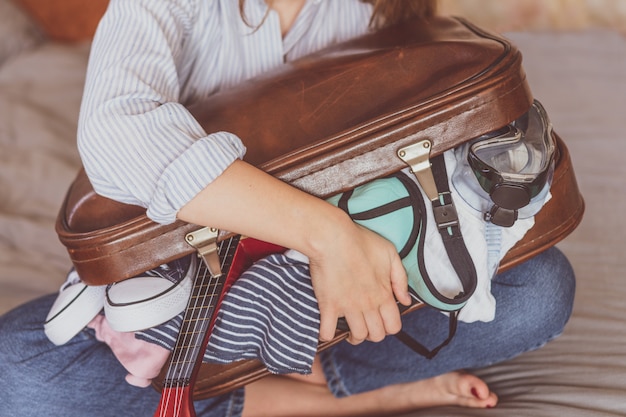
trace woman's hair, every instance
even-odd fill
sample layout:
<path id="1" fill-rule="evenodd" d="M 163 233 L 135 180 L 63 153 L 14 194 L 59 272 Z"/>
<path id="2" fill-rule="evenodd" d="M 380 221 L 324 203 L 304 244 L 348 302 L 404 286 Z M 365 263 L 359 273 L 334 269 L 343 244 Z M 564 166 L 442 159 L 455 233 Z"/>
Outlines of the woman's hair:
<path id="1" fill-rule="evenodd" d="M 436 12 L 437 0 L 360 0 L 363 2 L 372 4 L 373 8 L 373 12 L 370 22 L 371 26 L 378 29 L 387 26 L 406 20 L 413 18 L 433 16 Z M 239 5 L 240 13 L 245 22 L 248 23 L 245 16 L 244 11 L 245 0 L 239 0 Z M 267 0 L 270 5 L 272 0 Z"/>
<path id="2" fill-rule="evenodd" d="M 375 28 L 380 28 L 386 26 L 392 25 L 399 22 L 413 18 L 433 16 L 436 12 L 436 6 L 437 0 L 360 0 L 373 5 L 373 11 L 370 25 Z"/>

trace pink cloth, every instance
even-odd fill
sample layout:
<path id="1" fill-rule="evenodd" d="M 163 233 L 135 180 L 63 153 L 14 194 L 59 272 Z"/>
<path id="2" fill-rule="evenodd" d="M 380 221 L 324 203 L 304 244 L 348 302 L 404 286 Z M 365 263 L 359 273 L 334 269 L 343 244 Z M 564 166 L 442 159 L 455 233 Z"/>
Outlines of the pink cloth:
<path id="1" fill-rule="evenodd" d="M 135 332 L 118 332 L 112 329 L 104 315 L 97 315 L 86 327 L 94 329 L 98 340 L 107 344 L 111 349 L 116 357 L 129 373 L 126 377 L 126 381 L 131 385 L 141 387 L 147 387 L 151 384 L 151 380 L 157 376 L 167 360 L 170 353 L 169 350 L 155 344 L 149 343 L 135 338 Z"/>

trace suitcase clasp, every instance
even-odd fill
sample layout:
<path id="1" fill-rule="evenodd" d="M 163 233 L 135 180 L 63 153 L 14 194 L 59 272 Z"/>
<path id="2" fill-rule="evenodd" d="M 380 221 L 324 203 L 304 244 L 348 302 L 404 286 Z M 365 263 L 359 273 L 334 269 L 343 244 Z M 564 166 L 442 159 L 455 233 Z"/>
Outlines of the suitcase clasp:
<path id="1" fill-rule="evenodd" d="M 185 238 L 187 243 L 195 248 L 198 252 L 198 256 L 202 259 L 209 271 L 212 277 L 216 277 L 222 275 L 220 259 L 218 253 L 217 239 L 218 235 L 218 230 L 213 228 L 205 227 L 198 230 L 188 233 Z"/>
<path id="2" fill-rule="evenodd" d="M 411 145 L 399 149 L 397 153 L 398 157 L 408 165 L 418 181 L 426 195 L 432 201 L 439 199 L 439 194 L 435 182 L 431 167 L 430 159 L 430 151 L 432 147 L 431 141 L 426 139 Z"/>

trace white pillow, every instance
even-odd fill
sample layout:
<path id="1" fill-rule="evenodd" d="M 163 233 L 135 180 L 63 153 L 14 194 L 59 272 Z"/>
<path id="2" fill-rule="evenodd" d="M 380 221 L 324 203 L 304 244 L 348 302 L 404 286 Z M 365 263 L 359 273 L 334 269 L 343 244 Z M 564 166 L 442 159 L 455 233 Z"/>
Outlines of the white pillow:
<path id="1" fill-rule="evenodd" d="M 43 40 L 43 36 L 33 21 L 21 10 L 9 0 L 0 0 L 0 66 L 9 59 L 24 50 L 33 47 Z"/>

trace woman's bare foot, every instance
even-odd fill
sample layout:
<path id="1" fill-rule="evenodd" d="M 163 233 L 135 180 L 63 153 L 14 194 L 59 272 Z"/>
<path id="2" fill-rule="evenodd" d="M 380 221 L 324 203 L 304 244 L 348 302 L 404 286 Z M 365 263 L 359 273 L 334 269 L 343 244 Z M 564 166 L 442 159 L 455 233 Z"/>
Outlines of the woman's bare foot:
<path id="1" fill-rule="evenodd" d="M 497 404 L 498 399 L 495 393 L 491 392 L 487 384 L 476 376 L 461 372 L 452 372 L 443 375 L 411 383 L 393 385 L 383 388 L 382 391 L 388 390 L 387 394 L 394 398 L 406 401 L 406 410 L 448 405 L 452 405 L 475 408 L 491 408 Z"/>
<path id="2" fill-rule="evenodd" d="M 487 384 L 476 376 L 460 372 L 453 372 L 436 377 L 411 383 L 392 385 L 375 390 L 338 399 L 332 395 L 326 386 L 321 384 L 315 379 L 309 382 L 304 379 L 275 376 L 267 377 L 246 387 L 246 399 L 243 416 L 270 416 L 274 417 L 285 416 L 371 416 L 390 415 L 425 408 L 448 405 L 478 408 L 490 408 L 495 406 L 498 400 L 497 396 L 489 390 Z"/>
<path id="3" fill-rule="evenodd" d="M 455 405 L 478 408 L 495 406 L 497 402 L 497 396 L 489 390 L 487 384 L 477 377 L 463 372 L 453 372 L 417 382 L 389 386 L 382 390 L 392 391 L 391 395 L 396 399 L 399 394 L 415 402 L 414 406 L 421 408 L 444 405 Z M 313 363 L 311 374 L 306 376 L 294 374 L 288 377 L 311 384 L 326 386 L 326 381 L 319 358 L 317 356 Z M 421 404 L 422 399 L 426 400 L 426 404 Z"/>

